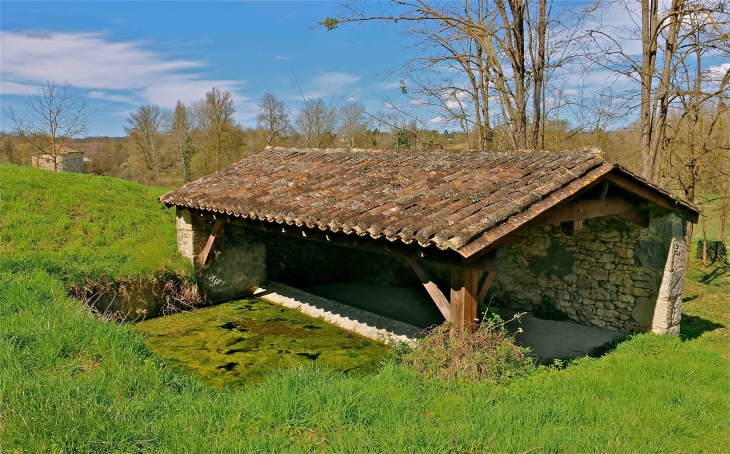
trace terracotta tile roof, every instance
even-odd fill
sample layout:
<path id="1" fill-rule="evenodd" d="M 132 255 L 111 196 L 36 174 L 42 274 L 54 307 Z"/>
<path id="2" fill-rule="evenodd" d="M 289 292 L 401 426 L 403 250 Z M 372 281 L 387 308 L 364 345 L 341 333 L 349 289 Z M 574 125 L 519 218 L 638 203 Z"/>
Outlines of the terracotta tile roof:
<path id="1" fill-rule="evenodd" d="M 60 155 L 64 155 L 74 153 L 82 153 L 79 151 L 64 145 L 55 145 L 55 148 L 58 152 L 54 154 Z M 54 146 L 49 146 L 45 148 L 45 150 L 48 154 L 53 155 Z"/>
<path id="2" fill-rule="evenodd" d="M 455 250 L 465 257 L 471 256 L 617 167 L 595 152 L 469 152 L 437 151 L 391 151 L 272 149 L 253 156 L 170 192 L 159 199 L 166 204 L 216 212 L 246 218 L 379 238 Z"/>

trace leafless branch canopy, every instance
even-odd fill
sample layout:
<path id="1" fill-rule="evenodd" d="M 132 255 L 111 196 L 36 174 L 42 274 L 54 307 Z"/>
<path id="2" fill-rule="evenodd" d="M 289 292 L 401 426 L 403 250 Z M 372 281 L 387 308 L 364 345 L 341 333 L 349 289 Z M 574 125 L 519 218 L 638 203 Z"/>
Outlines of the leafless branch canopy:
<path id="1" fill-rule="evenodd" d="M 39 88 L 38 94 L 28 96 L 25 102 L 29 112 L 23 114 L 16 112 L 12 106 L 2 110 L 4 115 L 12 122 L 14 132 L 32 147 L 35 153 L 39 155 L 49 155 L 54 159 L 55 171 L 59 170 L 59 156 L 72 139 L 86 134 L 88 130 L 89 113 L 86 102 L 81 98 L 72 93 L 71 85 L 67 83 L 60 85 L 55 82 L 48 81 Z"/>

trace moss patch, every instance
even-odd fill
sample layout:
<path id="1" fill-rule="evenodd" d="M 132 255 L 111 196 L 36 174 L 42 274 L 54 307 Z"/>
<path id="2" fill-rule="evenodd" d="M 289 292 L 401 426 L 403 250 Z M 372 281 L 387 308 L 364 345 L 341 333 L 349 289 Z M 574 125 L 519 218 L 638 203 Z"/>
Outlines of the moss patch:
<path id="1" fill-rule="evenodd" d="M 257 298 L 249 298 L 198 310 L 140 322 L 135 326 L 135 330 L 146 335 L 146 345 L 175 367 L 190 371 L 216 388 L 237 387 L 261 381 L 274 371 L 312 362 L 347 373 L 366 373 L 375 371 L 389 348 L 384 345 L 297 312 Z"/>
<path id="2" fill-rule="evenodd" d="M 572 269 L 575 262 L 575 258 L 572 252 L 568 250 L 565 246 L 557 242 L 551 242 L 547 252 L 547 257 L 536 255 L 529 258 L 529 268 L 532 273 L 539 275 L 544 273 L 546 275 L 553 274 L 559 278 L 563 278 L 572 273 Z"/>

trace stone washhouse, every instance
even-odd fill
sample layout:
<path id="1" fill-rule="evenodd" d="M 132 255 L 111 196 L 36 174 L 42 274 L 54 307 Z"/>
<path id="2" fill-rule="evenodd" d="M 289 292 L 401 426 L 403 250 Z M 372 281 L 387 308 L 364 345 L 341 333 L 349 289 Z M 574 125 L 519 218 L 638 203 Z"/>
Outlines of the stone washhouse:
<path id="1" fill-rule="evenodd" d="M 687 246 L 685 238 L 687 222 L 698 222 L 697 208 L 594 152 L 481 152 L 284 149 L 274 147 L 161 196 L 159 200 L 177 209 L 178 249 L 199 268 L 201 289 L 213 302 L 249 295 L 269 280 L 301 288 L 346 282 L 366 282 L 397 286 L 417 285 L 428 293 L 445 320 L 467 329 L 475 329 L 479 301 L 487 299 L 494 305 L 530 311 L 547 300 L 575 322 L 623 333 L 646 332 L 679 334 Z"/>

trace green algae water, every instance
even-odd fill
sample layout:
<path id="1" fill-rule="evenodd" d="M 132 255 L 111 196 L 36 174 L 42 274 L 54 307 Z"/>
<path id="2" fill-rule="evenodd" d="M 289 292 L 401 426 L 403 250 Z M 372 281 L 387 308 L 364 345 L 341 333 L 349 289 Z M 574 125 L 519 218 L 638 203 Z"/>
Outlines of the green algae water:
<path id="1" fill-rule="evenodd" d="M 357 374 L 374 372 L 389 348 L 382 344 L 293 310 L 284 308 L 260 298 L 249 298 L 196 310 L 148 320 L 136 324 L 133 329 L 145 335 L 148 347 L 175 367 L 191 372 L 210 384 L 213 388 L 240 387 L 263 380 L 272 371 L 312 362 L 344 372 Z"/>

